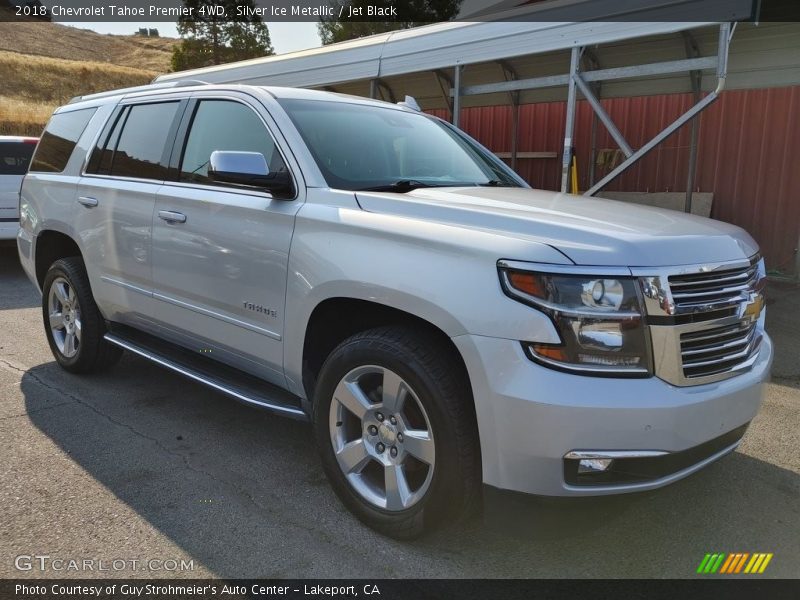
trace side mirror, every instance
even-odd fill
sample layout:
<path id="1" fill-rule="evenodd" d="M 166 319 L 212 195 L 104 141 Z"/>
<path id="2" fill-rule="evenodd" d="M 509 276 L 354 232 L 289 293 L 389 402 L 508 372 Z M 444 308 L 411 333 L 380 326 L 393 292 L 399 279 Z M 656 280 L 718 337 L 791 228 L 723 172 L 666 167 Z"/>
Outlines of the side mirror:
<path id="1" fill-rule="evenodd" d="M 276 171 L 270 172 L 263 154 L 256 152 L 234 151 L 213 151 L 210 157 L 208 171 L 209 178 L 215 182 L 264 188 L 268 190 L 277 198 L 286 198 L 294 195 L 294 187 L 290 174 L 286 171 Z"/>

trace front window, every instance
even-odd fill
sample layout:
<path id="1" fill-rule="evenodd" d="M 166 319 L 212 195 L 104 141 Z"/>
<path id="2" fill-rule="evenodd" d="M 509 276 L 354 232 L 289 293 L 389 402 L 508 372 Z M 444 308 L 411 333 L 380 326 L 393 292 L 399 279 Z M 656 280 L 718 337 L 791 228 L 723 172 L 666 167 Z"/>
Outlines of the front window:
<path id="1" fill-rule="evenodd" d="M 333 188 L 352 190 L 389 190 L 406 191 L 417 187 L 466 186 L 521 186 L 520 182 L 507 167 L 454 129 L 439 120 L 420 114 L 389 108 L 351 103 L 310 100 L 284 99 L 279 101 L 300 133 L 327 182 Z"/>

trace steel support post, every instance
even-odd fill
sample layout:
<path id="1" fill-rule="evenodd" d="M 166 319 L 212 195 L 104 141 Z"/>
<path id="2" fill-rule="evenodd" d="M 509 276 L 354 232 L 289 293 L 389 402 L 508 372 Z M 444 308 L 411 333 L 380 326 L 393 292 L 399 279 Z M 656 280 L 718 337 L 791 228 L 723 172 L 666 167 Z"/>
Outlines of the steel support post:
<path id="1" fill-rule="evenodd" d="M 378 95 L 378 87 L 377 82 L 375 79 L 371 79 L 369 83 L 369 97 L 372 99 L 377 99 Z"/>
<path id="2" fill-rule="evenodd" d="M 461 78 L 463 67 L 462 65 L 457 65 L 454 67 L 453 90 L 453 103 L 452 124 L 457 127 L 459 126 L 459 120 L 461 108 Z"/>
<path id="3" fill-rule="evenodd" d="M 579 47 L 573 47 L 571 54 L 566 112 L 565 134 L 562 163 L 561 186 L 561 192 L 566 193 L 569 187 L 570 163 L 571 165 L 576 102 L 576 78 L 581 50 Z"/>

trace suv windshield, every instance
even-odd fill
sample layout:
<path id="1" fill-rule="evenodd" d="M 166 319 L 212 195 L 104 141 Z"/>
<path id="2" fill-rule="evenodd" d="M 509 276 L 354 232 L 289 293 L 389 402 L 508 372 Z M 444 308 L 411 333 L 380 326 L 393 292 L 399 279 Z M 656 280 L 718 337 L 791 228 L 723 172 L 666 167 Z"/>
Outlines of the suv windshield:
<path id="1" fill-rule="evenodd" d="M 420 187 L 493 185 L 519 187 L 520 183 L 503 164 L 443 122 L 425 115 L 395 109 L 351 103 L 312 100 L 280 99 L 280 103 L 299 131 L 327 182 L 333 188 L 352 190 L 377 190 L 405 192 Z"/>

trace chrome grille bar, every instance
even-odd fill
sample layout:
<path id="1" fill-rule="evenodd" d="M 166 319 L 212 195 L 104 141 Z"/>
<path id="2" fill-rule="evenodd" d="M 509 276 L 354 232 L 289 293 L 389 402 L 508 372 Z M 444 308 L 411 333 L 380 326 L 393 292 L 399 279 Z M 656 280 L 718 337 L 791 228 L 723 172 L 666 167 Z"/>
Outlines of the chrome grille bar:
<path id="1" fill-rule="evenodd" d="M 766 274 L 760 256 L 754 256 L 748 259 L 731 262 L 650 270 L 643 268 L 632 268 L 632 273 L 639 277 L 648 317 L 656 317 L 649 324 L 657 376 L 675 385 L 688 386 L 717 382 L 747 370 L 756 362 L 763 335 L 763 291 L 766 280 Z"/>

